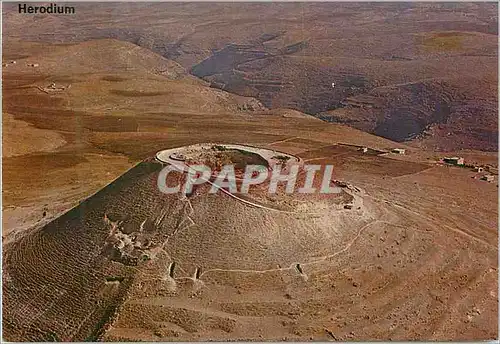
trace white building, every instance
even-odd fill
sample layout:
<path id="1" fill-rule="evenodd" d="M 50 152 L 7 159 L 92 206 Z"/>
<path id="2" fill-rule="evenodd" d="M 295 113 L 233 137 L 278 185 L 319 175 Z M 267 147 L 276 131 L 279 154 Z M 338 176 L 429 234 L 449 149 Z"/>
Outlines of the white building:
<path id="1" fill-rule="evenodd" d="M 405 149 L 399 148 L 395 148 L 391 150 L 392 153 L 404 155 L 405 153 Z"/>

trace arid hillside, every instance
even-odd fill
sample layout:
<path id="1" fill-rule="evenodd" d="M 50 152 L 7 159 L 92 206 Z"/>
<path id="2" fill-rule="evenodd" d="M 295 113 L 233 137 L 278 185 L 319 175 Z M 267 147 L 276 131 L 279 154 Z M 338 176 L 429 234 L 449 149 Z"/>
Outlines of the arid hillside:
<path id="1" fill-rule="evenodd" d="M 236 94 L 254 97 L 270 108 L 293 108 L 328 121 L 339 122 L 397 141 L 410 141 L 416 145 L 436 150 L 478 149 L 497 151 L 497 94 L 498 6 L 493 3 L 318 3 L 207 4 L 181 3 L 143 4 L 126 3 L 119 6 L 108 4 L 78 4 L 76 15 L 59 17 L 36 15 L 36 19 L 16 13 L 14 5 L 5 5 L 5 34 L 9 37 L 23 40 L 57 42 L 73 42 L 99 38 L 114 38 L 142 46 L 179 63 L 190 73 L 206 80 L 213 86 Z"/>
<path id="2" fill-rule="evenodd" d="M 164 164 L 148 158 L 77 206 L 49 223 L 32 228 L 4 247 L 3 282 L 3 329 L 6 340 L 60 341 L 103 340 L 107 341 L 232 340 L 471 340 L 495 338 L 497 305 L 496 189 L 493 184 L 471 179 L 467 170 L 392 159 L 384 156 L 366 155 L 349 146 L 331 145 L 317 149 L 314 141 L 293 139 L 259 145 L 276 150 L 288 146 L 303 160 L 338 166 L 337 177 L 350 182 L 345 196 L 292 196 L 285 211 L 277 207 L 283 199 L 272 196 L 266 206 L 248 204 L 248 195 L 243 199 L 223 193 L 209 194 L 205 185 L 185 197 L 179 194 L 162 194 L 157 187 L 158 174 Z M 170 175 L 170 182 L 179 181 L 179 174 Z M 346 208 L 340 202 L 351 202 L 352 207 Z M 452 207 L 435 207 L 444 202 Z M 295 200 L 295 209 L 288 206 Z"/>
<path id="3" fill-rule="evenodd" d="M 240 4 L 148 3 L 98 4 L 77 4 L 78 16 L 20 16 L 5 5 L 3 48 L 2 158 L 3 338 L 8 341 L 235 341 L 493 340 L 498 337 L 498 152 L 453 149 L 495 147 L 492 108 L 496 87 L 489 47 L 497 16 L 484 4 L 403 5 L 399 4 Z M 186 196 L 159 192 L 158 173 L 168 162 L 157 160 L 157 151 L 202 143 L 244 145 L 280 156 L 291 156 L 306 164 L 332 165 L 342 195 L 268 194 L 264 188 L 247 195 L 208 192 L 205 184 Z M 406 38 L 403 23 L 416 30 L 466 30 L 485 39 L 466 42 L 485 46 L 484 54 L 472 47 L 472 57 L 450 52 L 450 57 L 424 55 L 412 60 L 348 55 L 348 43 L 328 64 L 333 72 L 316 72 L 317 60 L 305 52 L 336 36 L 336 43 L 371 33 L 382 40 L 372 50 L 391 51 L 383 35 Z M 321 78 L 337 85 L 342 95 L 336 98 L 311 88 Z M 235 159 L 239 167 L 262 158 L 229 150 L 222 160 Z M 458 74 L 447 78 L 448 72 L 468 69 L 472 75 L 477 65 L 477 78 L 464 89 Z M 248 88 L 238 81 L 219 86 L 228 75 L 241 75 L 242 65 L 248 65 Z M 467 166 L 450 166 L 439 161 L 446 156 L 464 156 Z M 268 53 L 277 55 L 290 69 L 273 67 Z M 419 79 L 423 70 L 440 72 L 438 80 Z M 221 73 L 194 76 L 203 68 L 220 68 Z M 326 104 L 319 112 L 307 110 L 305 104 Z M 344 75 L 344 81 L 331 81 L 330 75 Z M 406 149 L 405 154 L 390 153 L 393 148 Z M 276 91 L 278 83 L 294 81 Z M 480 179 L 491 174 L 492 182 Z"/>
<path id="4" fill-rule="evenodd" d="M 322 121 L 293 110 L 283 109 L 268 111 L 255 99 L 238 96 L 207 86 L 204 82 L 185 73 L 179 65 L 147 50 L 128 43 L 115 40 L 99 40 L 76 44 L 46 44 L 11 41 L 5 42 L 3 60 L 10 65 L 3 69 L 3 208 L 10 216 L 4 216 L 4 233 L 21 221 L 22 229 L 37 221 L 44 221 L 101 188 L 139 161 L 156 153 L 159 149 L 188 144 L 223 140 L 235 143 L 256 143 L 277 141 L 295 137 L 323 139 L 330 143 L 343 142 L 355 144 L 362 141 L 375 147 L 389 149 L 393 142 L 340 125 L 326 125 Z M 23 210 L 37 215 L 23 215 Z M 45 211 L 48 217 L 38 216 Z M 61 198 L 54 204 L 54 197 Z"/>

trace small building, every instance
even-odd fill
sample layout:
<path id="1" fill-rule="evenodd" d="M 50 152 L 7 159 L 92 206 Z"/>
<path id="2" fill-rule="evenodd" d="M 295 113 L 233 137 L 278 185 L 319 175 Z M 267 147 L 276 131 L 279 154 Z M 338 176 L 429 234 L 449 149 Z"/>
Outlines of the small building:
<path id="1" fill-rule="evenodd" d="M 443 160 L 445 163 L 453 165 L 464 165 L 465 163 L 464 158 L 460 157 L 453 157 L 447 158 L 446 156 Z"/>
<path id="2" fill-rule="evenodd" d="M 483 180 L 484 180 L 488 182 L 493 182 L 494 180 L 494 175 L 485 175 L 480 179 Z"/>
<path id="3" fill-rule="evenodd" d="M 399 148 L 395 148 L 391 150 L 392 153 L 404 155 L 405 153 L 405 149 Z"/>
<path id="4" fill-rule="evenodd" d="M 366 147 L 362 147 L 358 150 L 364 153 L 367 153 L 368 152 L 368 148 Z"/>
<path id="5" fill-rule="evenodd" d="M 484 171 L 484 168 L 482 167 L 475 167 L 474 171 L 480 173 Z"/>
<path id="6" fill-rule="evenodd" d="M 30 67 L 39 67 L 39 64 L 37 63 L 31 63 L 27 65 Z"/>

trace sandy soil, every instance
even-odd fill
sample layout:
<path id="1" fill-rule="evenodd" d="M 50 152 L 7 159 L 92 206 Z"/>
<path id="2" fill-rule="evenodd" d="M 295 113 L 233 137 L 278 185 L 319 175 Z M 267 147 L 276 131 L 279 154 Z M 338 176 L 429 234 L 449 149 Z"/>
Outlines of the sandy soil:
<path id="1" fill-rule="evenodd" d="M 3 157 L 4 285 L 4 336 L 10 340 L 138 340 L 157 341 L 190 340 L 481 340 L 497 338 L 498 289 L 497 260 L 498 182 L 488 183 L 474 178 L 471 169 L 435 165 L 440 153 L 400 144 L 350 128 L 303 117 L 284 118 L 281 113 L 238 110 L 241 98 L 208 87 L 190 77 L 174 78 L 155 74 L 155 65 L 177 69 L 157 56 L 146 55 L 148 62 L 130 71 L 119 69 L 129 61 L 141 60 L 141 50 L 134 50 L 132 57 L 122 54 L 130 47 L 117 42 L 102 41 L 91 46 L 114 54 L 105 58 L 97 52 L 88 53 L 88 45 L 50 46 L 20 43 L 15 50 L 19 60 L 33 57 L 42 66 L 36 71 L 22 67 L 4 70 L 4 110 L 7 127 L 42 133 L 36 150 Z M 253 206 L 224 193 L 208 195 L 201 189 L 188 200 L 160 195 L 156 187 L 159 166 L 149 160 L 160 150 L 204 142 L 221 142 L 230 142 L 281 151 L 322 164 L 334 164 L 336 177 L 361 189 L 354 208 L 329 210 L 324 199 L 309 199 L 305 205 L 321 214 L 290 214 Z M 133 266 L 113 255 L 111 239 L 119 231 L 122 238 L 146 238 L 155 244 L 143 252 L 149 256 Z M 376 149 L 407 148 L 407 156 L 365 155 L 341 142 Z M 73 86 L 61 96 L 40 92 L 35 86 L 69 78 Z M 467 160 L 494 164 L 496 153 L 467 152 Z M 76 72 L 66 49 L 77 53 L 81 52 L 90 59 Z M 65 144 L 52 147 L 52 138 L 63 136 Z M 13 152 L 15 140 L 6 140 L 3 148 Z M 67 57 L 59 70 L 50 63 Z M 24 121 L 34 127 L 27 127 L 15 121 Z"/>
<path id="2" fill-rule="evenodd" d="M 38 129 L 26 122 L 14 119 L 13 115 L 7 113 L 3 113 L 2 125 L 3 127 L 3 149 L 2 153 L 3 157 L 17 156 L 37 152 L 48 152 L 53 151 L 62 146 L 66 143 L 63 136 L 53 131 Z"/>
<path id="3" fill-rule="evenodd" d="M 497 313 L 496 206 L 490 202 L 496 198 L 496 185 L 470 179 L 471 172 L 460 168 L 436 167 L 429 165 L 418 172 L 393 170 L 387 165 L 383 174 L 373 173 L 378 167 L 368 167 L 358 170 L 346 165 L 363 163 L 350 160 L 339 173 L 362 189 L 362 210 L 321 216 L 309 222 L 327 224 L 331 229 L 320 233 L 299 221 L 290 229 L 310 251 L 302 256 L 297 249 L 288 259 L 281 255 L 280 246 L 291 239 L 271 224 L 261 227 L 260 221 L 254 223 L 255 228 L 266 229 L 258 234 L 258 242 L 269 246 L 271 260 L 252 258 L 259 247 L 232 245 L 232 251 L 225 251 L 225 245 L 211 242 L 206 247 L 216 247 L 227 254 L 225 261 L 215 260 L 205 253 L 202 229 L 213 235 L 224 228 L 197 224 L 204 219 L 205 206 L 214 209 L 215 205 L 202 206 L 201 200 L 191 200 L 191 224 L 173 237 L 165 247 L 166 253 L 144 266 L 106 339 L 178 340 L 229 339 L 262 340 L 373 340 L 379 338 L 402 340 L 408 338 L 434 340 L 477 338 L 494 338 L 496 331 L 496 322 L 489 319 Z M 227 222 L 237 214 L 248 216 L 255 211 L 232 204 L 232 210 L 223 211 Z M 174 279 L 162 278 L 167 261 L 178 261 Z M 231 230 L 239 232 L 246 226 L 238 221 Z M 316 235 L 331 245 L 313 244 Z M 258 209 L 259 217 L 268 218 L 267 209 Z M 198 267 L 203 267 L 200 278 L 192 277 Z M 217 207 L 230 201 L 221 199 Z M 466 201 L 471 198 L 477 200 L 473 205 Z"/>

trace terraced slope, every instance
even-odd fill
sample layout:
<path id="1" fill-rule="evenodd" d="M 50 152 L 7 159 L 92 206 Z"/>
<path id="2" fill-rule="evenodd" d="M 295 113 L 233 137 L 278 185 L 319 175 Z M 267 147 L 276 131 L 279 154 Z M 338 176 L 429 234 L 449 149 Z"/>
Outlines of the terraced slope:
<path id="1" fill-rule="evenodd" d="M 169 277 L 168 265 L 176 264 L 176 277 L 184 272 L 203 269 L 203 275 L 233 268 L 236 261 L 238 269 L 273 269 L 277 263 L 286 266 L 309 259 L 309 244 L 326 251 L 331 243 L 341 239 L 346 233 L 328 231 L 328 222 L 309 223 L 309 211 L 303 209 L 295 216 L 277 211 L 262 218 L 261 212 L 222 194 L 209 196 L 206 190 L 200 189 L 186 199 L 175 195 L 164 195 L 156 188 L 159 171 L 163 165 L 153 160 L 142 162 L 108 186 L 62 216 L 42 227 L 33 230 L 4 248 L 4 337 L 13 341 L 28 340 L 39 341 L 62 340 L 66 341 L 96 339 L 103 333 L 104 327 L 115 313 L 137 275 L 152 269 L 160 281 Z M 330 237 L 328 244 L 324 241 L 324 235 Z M 341 214 L 337 221 L 346 221 Z M 355 219 L 361 223 L 364 218 Z"/>
<path id="2" fill-rule="evenodd" d="M 162 164 L 150 159 L 139 164 L 114 182 L 59 218 L 26 234 L 4 248 L 4 337 L 9 340 L 82 340 L 86 339 L 163 341 L 168 340 L 323 340 L 426 339 L 443 340 L 490 339 L 496 337 L 497 260 L 496 191 L 494 185 L 476 180 L 471 183 L 470 172 L 460 168 L 434 167 L 430 164 L 396 160 L 386 156 L 366 155 L 349 146 L 332 145 L 320 148 L 295 146 L 295 153 L 305 161 L 338 166 L 336 177 L 349 181 L 352 209 L 343 209 L 337 196 L 327 197 L 295 195 L 288 199 L 278 195 L 256 198 L 269 203 L 269 207 L 255 206 L 224 193 L 210 194 L 204 185 L 185 198 L 178 194 L 166 195 L 158 191 L 157 180 Z M 307 144 L 306 140 L 275 141 L 273 148 L 286 151 L 286 145 Z M 289 207 L 294 199 L 296 211 L 281 211 L 276 205 L 283 203 Z M 178 182 L 179 174 L 170 174 L 168 183 Z M 451 208 L 436 205 L 451 204 Z"/>
<path id="3" fill-rule="evenodd" d="M 34 41 L 75 42 L 98 38 L 114 38 L 134 43 L 177 62 L 192 74 L 208 81 L 212 86 L 237 94 L 256 98 L 268 108 L 292 108 L 329 121 L 337 121 L 400 142 L 406 141 L 432 149 L 447 150 L 468 149 L 497 150 L 497 124 L 498 6 L 492 3 L 459 4 L 435 3 L 395 4 L 330 3 L 300 4 L 128 4 L 119 8 L 108 4 L 79 5 L 79 15 L 58 19 L 42 16 L 36 21 L 19 15 L 7 5 L 5 18 L 7 35 L 12 38 Z"/>
<path id="4" fill-rule="evenodd" d="M 27 234 L 19 240 L 4 248 L 3 293 L 3 334 L 5 339 L 12 341 L 28 340 L 33 341 L 65 341 L 95 339 L 101 332 L 101 328 L 114 313 L 131 282 L 135 270 L 111 260 L 113 252 L 105 240 L 110 234 L 110 229 L 105 220 L 105 211 L 112 212 L 111 205 L 121 213 L 127 213 L 127 207 L 135 207 L 130 201 L 133 194 L 149 182 L 148 175 L 156 167 L 149 164 L 142 164 L 128 172 L 113 183 L 76 207 L 50 223 Z M 149 185 L 140 195 L 143 196 L 155 190 Z M 123 280 L 117 284 L 111 279 L 117 275 Z M 146 207 L 142 210 L 147 213 L 155 209 Z M 156 201 L 151 207 L 157 206 Z"/>
<path id="5" fill-rule="evenodd" d="M 115 4 L 81 5 L 78 17 L 23 16 L 6 12 L 4 27 L 10 39 L 3 46 L 4 62 L 18 61 L 3 69 L 3 139 L 2 175 L 3 203 L 3 327 L 6 340 L 83 340 L 87 339 L 164 341 L 181 340 L 490 340 L 498 337 L 498 188 L 498 181 L 484 182 L 470 168 L 444 167 L 435 162 L 444 155 L 463 155 L 467 162 L 484 165 L 489 173 L 498 174 L 496 153 L 471 151 L 437 153 L 425 147 L 456 147 L 464 118 L 475 123 L 469 130 L 480 145 L 490 144 L 483 134 L 491 133 L 491 113 L 477 121 L 496 97 L 496 74 L 492 70 L 496 16 L 484 4 L 385 4 L 321 5 L 315 8 L 300 4 L 126 4 L 118 10 Z M 351 185 L 357 202 L 349 209 L 328 207 L 330 198 L 262 194 L 239 200 L 226 194 L 208 195 L 202 187 L 188 199 L 160 194 L 155 183 L 161 165 L 149 159 L 159 150 L 203 142 L 217 142 L 251 145 L 296 155 L 308 163 L 334 165 L 335 177 Z M 232 54 L 260 58 L 262 50 L 278 56 L 239 62 L 238 70 L 204 76 L 214 84 L 221 75 L 243 75 L 266 103 L 321 107 L 321 115 L 345 119 L 338 110 L 351 111 L 353 124 L 369 131 L 386 122 L 385 112 L 398 107 L 407 119 L 398 137 L 414 137 L 414 128 L 431 130 L 436 134 L 413 139 L 425 149 L 393 141 L 340 124 L 327 123 L 293 109 L 264 109 L 259 101 L 219 90 L 185 72 L 215 54 L 229 44 L 236 46 Z M 410 38 L 401 28 L 416 30 L 469 30 L 467 35 L 429 33 Z M 446 76 L 459 70 L 477 75 L 464 84 Z M 433 116 L 457 128 L 459 134 L 447 135 L 450 127 L 431 124 Z M 331 75 L 340 79 L 338 99 L 331 94 Z M 407 155 L 378 154 L 396 147 L 405 148 Z M 404 48 L 405 55 L 397 55 L 387 36 Z M 35 137 L 36 141 L 14 149 L 22 137 Z M 66 42 L 71 44 L 34 43 L 18 40 Z M 93 37 L 109 39 L 73 44 Z M 148 50 L 177 59 L 177 64 Z M 279 212 L 296 207 L 300 213 Z M 309 48 L 320 58 L 305 55 Z M 370 148 L 366 154 L 357 149 L 363 146 Z M 384 132 L 392 123 L 379 127 Z M 389 119 L 397 119 L 399 109 Z"/>

